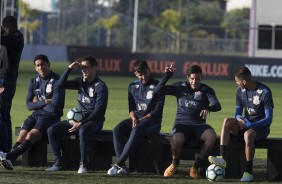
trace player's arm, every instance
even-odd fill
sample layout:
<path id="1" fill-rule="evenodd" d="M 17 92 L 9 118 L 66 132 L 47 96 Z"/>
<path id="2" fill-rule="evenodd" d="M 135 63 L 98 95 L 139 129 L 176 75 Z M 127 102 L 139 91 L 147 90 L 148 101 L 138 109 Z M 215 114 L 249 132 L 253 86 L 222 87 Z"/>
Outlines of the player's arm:
<path id="1" fill-rule="evenodd" d="M 92 121 L 97 119 L 102 116 L 100 115 L 106 110 L 108 99 L 108 89 L 106 85 L 100 82 L 97 88 L 97 96 L 95 100 L 95 109 L 87 118 L 82 120 L 81 123 L 82 124 L 83 124 L 88 121 Z"/>
<path id="2" fill-rule="evenodd" d="M 37 97 L 35 93 L 34 95 L 34 91 L 33 80 L 30 80 L 28 86 L 28 92 L 26 97 L 26 101 L 27 109 L 30 110 L 34 110 L 41 109 L 46 105 L 44 100 L 40 101 L 41 100 L 34 100 L 35 97 Z"/>
<path id="3" fill-rule="evenodd" d="M 59 88 L 58 83 L 58 81 L 55 81 L 53 87 L 53 94 L 51 99 L 45 99 L 45 101 L 46 105 L 43 108 L 45 111 L 53 113 L 58 111 L 62 109 L 64 104 L 65 94 L 65 90 L 63 88 Z"/>
<path id="4" fill-rule="evenodd" d="M 265 126 L 270 125 L 272 123 L 273 115 L 273 109 L 265 109 L 265 118 L 262 119 L 258 121 L 254 122 L 251 123 L 247 118 L 244 118 L 245 123 L 244 124 L 245 127 L 247 128 L 251 128 Z"/>
<path id="5" fill-rule="evenodd" d="M 68 79 L 67 81 L 69 75 L 73 69 L 74 68 L 70 68 L 68 67 L 66 71 L 62 74 L 59 80 L 58 85 L 59 88 L 70 89 L 78 89 L 79 86 L 79 82 L 75 80 L 68 81 Z"/>
<path id="6" fill-rule="evenodd" d="M 165 96 L 163 95 L 159 95 L 155 94 L 156 96 L 156 102 L 154 107 L 152 111 L 150 112 L 145 116 L 144 115 L 144 119 L 149 119 L 157 117 L 162 117 L 163 110 L 165 101 Z M 141 122 L 141 119 L 140 120 Z"/>
<path id="7" fill-rule="evenodd" d="M 208 99 L 210 104 L 207 110 L 211 112 L 216 112 L 221 110 L 221 105 L 217 97 L 216 96 L 215 91 L 211 88 L 209 88 L 208 91 L 207 96 L 208 94 Z"/>
<path id="8" fill-rule="evenodd" d="M 173 76 L 173 72 L 175 71 L 174 64 L 173 62 L 170 66 L 171 67 L 166 67 L 165 70 L 165 74 L 164 76 L 160 81 L 154 91 L 154 93 L 159 94 L 166 94 L 165 92 L 168 90 L 165 90 L 165 87 L 167 86 L 165 86 L 168 80 Z"/>

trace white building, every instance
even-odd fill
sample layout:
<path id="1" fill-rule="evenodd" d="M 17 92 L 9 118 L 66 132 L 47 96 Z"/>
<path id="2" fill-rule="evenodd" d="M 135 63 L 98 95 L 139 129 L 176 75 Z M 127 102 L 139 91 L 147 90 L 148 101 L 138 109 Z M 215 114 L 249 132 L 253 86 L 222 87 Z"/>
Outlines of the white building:
<path id="1" fill-rule="evenodd" d="M 249 57 L 265 57 L 278 58 L 282 58 L 282 13 L 281 9 L 282 5 L 282 0 L 252 0 L 251 7 L 250 23 L 249 46 Z"/>

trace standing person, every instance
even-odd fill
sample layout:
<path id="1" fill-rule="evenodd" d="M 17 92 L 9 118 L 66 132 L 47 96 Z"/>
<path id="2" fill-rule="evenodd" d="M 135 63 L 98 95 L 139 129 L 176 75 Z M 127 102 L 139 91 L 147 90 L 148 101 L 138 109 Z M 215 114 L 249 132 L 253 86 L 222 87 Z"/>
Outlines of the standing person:
<path id="1" fill-rule="evenodd" d="M 64 92 L 58 86 L 58 82 L 60 77 L 50 69 L 50 63 L 48 57 L 44 55 L 40 54 L 35 57 L 34 62 L 34 67 L 38 74 L 33 78 L 29 82 L 28 89 L 28 93 L 26 99 L 26 104 L 28 109 L 34 112 L 26 119 L 21 128 L 17 141 L 14 145 L 11 151 L 7 153 L 0 152 L 0 158 L 2 166 L 11 171 L 13 168 L 12 162 L 16 160 L 18 156 L 19 156 L 29 149 L 34 143 L 40 140 L 47 135 L 47 129 L 52 125 L 59 122 L 60 118 L 63 114 L 64 98 Z"/>
<path id="2" fill-rule="evenodd" d="M 130 155 L 131 155 L 138 144 L 138 141 L 140 137 L 152 134 L 158 134 L 160 131 L 163 111 L 164 101 L 165 99 L 163 95 L 158 95 L 154 93 L 154 91 L 158 83 L 158 81 L 151 76 L 149 68 L 147 62 L 143 60 L 137 60 L 134 64 L 133 70 L 135 75 L 138 79 L 129 85 L 128 90 L 128 94 L 129 118 L 124 120 L 117 125 L 113 130 L 113 137 L 114 147 L 117 158 L 117 162 L 108 170 L 107 174 L 112 176 L 117 175 L 129 174 L 125 166 L 125 162 Z M 129 137 L 127 142 L 124 142 L 125 137 Z"/>
<path id="3" fill-rule="evenodd" d="M 49 128 L 48 131 L 49 142 L 52 148 L 55 159 L 55 163 L 51 167 L 46 169 L 46 171 L 56 171 L 65 169 L 64 164 L 62 160 L 60 140 L 61 137 L 73 135 L 78 134 L 80 142 L 80 154 L 81 152 L 80 166 L 78 172 L 80 174 L 87 173 L 87 165 L 88 163 L 87 158 L 88 154 L 90 137 L 98 132 L 102 129 L 106 111 L 108 99 L 108 89 L 105 83 L 101 80 L 97 74 L 97 62 L 95 58 L 91 56 L 87 56 L 70 64 L 67 69 L 60 78 L 59 85 L 66 89 L 71 89 L 78 90 L 78 108 L 82 110 L 85 116 L 80 122 L 74 122 L 72 126 L 67 120 L 65 120 Z M 82 77 L 78 77 L 73 80 L 67 80 L 68 77 L 72 70 L 80 68 L 82 72 Z"/>
<path id="4" fill-rule="evenodd" d="M 12 104 L 12 101 L 16 91 L 16 84 L 18 76 L 18 72 L 19 64 L 22 52 L 24 45 L 24 39 L 22 33 L 18 29 L 17 24 L 17 20 L 12 16 L 7 16 L 2 20 L 1 35 L 1 46 L 5 46 L 7 50 L 8 61 L 1 61 L 0 74 L 0 151 L 7 152 L 11 150 L 12 144 L 12 125 L 10 113 Z M 4 66 L 8 66 L 8 68 L 1 68 Z"/>
<path id="5" fill-rule="evenodd" d="M 202 71 L 200 67 L 196 65 L 191 66 L 187 74 L 188 81 L 182 82 L 177 82 L 171 85 L 164 86 L 166 82 L 172 75 L 175 70 L 173 64 L 169 67 L 166 67 L 166 73 L 164 78 L 162 79 L 158 88 L 160 87 L 160 93 L 162 94 L 175 96 L 177 100 L 177 109 L 175 121 L 172 130 L 172 139 L 171 143 L 172 159 L 171 165 L 165 170 L 164 175 L 166 177 L 170 177 L 174 175 L 179 165 L 182 146 L 185 142 L 191 140 L 193 137 L 197 141 L 202 141 L 203 145 L 199 154 L 190 170 L 190 176 L 196 179 L 201 177 L 200 172 L 206 169 L 201 170 L 208 161 L 207 159 L 213 148 L 216 141 L 216 134 L 214 130 L 210 125 L 206 124 L 206 119 L 210 112 L 216 112 L 221 110 L 221 106 L 217 98 L 214 90 L 210 87 L 202 83 Z"/>
<path id="6" fill-rule="evenodd" d="M 245 66 L 241 66 L 235 70 L 235 83 L 239 86 L 237 90 L 236 97 L 236 107 L 235 118 L 224 118 L 223 124 L 221 132 L 220 145 L 220 156 L 216 157 L 212 156 L 209 156 L 209 160 L 210 162 L 221 166 L 225 168 L 226 164 L 225 160 L 227 155 L 227 151 L 230 138 L 230 133 L 244 140 L 245 144 L 245 148 L 246 162 L 245 171 L 240 181 L 244 182 L 248 182 L 253 180 L 252 172 L 253 162 L 255 151 L 255 141 L 265 139 L 269 135 L 270 131 L 270 124 L 272 123 L 273 113 L 274 103 L 273 105 L 272 93 L 270 89 L 265 85 L 252 79 L 252 75 L 249 69 Z"/>

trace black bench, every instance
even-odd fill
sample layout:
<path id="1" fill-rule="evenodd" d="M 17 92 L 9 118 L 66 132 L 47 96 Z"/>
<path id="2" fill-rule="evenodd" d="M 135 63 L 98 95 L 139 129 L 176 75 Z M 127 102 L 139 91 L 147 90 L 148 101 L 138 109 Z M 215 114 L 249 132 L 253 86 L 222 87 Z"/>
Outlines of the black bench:
<path id="1" fill-rule="evenodd" d="M 112 157 L 115 155 L 113 145 L 112 131 L 108 130 L 104 130 L 92 137 L 89 152 L 89 170 L 104 170 L 109 168 L 112 162 Z M 22 166 L 35 167 L 43 167 L 47 166 L 48 157 L 48 153 L 52 152 L 51 148 L 46 137 L 40 141 L 36 142 L 29 150 L 22 155 Z M 80 157 L 79 140 L 75 135 L 70 137 L 65 137 L 61 139 L 62 151 L 63 160 L 68 170 L 77 170 L 79 167 Z M 15 135 L 17 136 L 19 135 L 20 127 L 15 127 Z"/>
<path id="2" fill-rule="evenodd" d="M 267 138 L 267 139 L 259 141 L 258 140 L 255 144 L 256 149 L 266 149 L 267 151 L 267 164 L 266 168 L 267 172 L 266 175 L 266 179 L 271 181 L 276 180 L 282 180 L 282 138 Z M 245 151 L 244 142 L 240 141 L 236 142 L 237 141 L 231 141 L 228 151 L 227 160 L 226 158 L 227 163 L 226 174 L 232 178 L 237 178 L 241 177 L 244 171 L 244 164 L 246 160 L 245 153 Z"/>
<path id="3" fill-rule="evenodd" d="M 145 172 L 154 173 L 162 175 L 164 171 L 171 163 L 171 149 L 169 140 L 171 139 L 171 134 L 160 133 L 159 135 L 151 136 L 141 139 L 133 155 L 129 157 L 129 170 L 132 172 Z M 115 156 L 113 145 L 112 130 L 103 130 L 98 134 L 93 137 L 91 143 L 89 154 L 89 170 L 108 170 L 112 161 L 112 157 Z M 268 138 L 265 140 L 256 142 L 256 148 L 261 149 L 267 149 L 267 171 L 266 178 L 269 180 L 282 180 L 282 138 Z M 229 146 L 227 158 L 226 178 L 240 178 L 243 173 L 245 159 L 244 144 L 241 142 L 231 141 Z M 22 156 L 22 165 L 31 167 L 38 166 L 47 166 L 47 140 L 42 140 L 37 143 L 27 152 Z M 64 162 L 65 162 L 68 170 L 77 170 L 79 165 L 80 156 L 79 145 L 79 140 L 76 138 L 66 138 L 62 140 L 62 150 Z M 192 141 L 183 145 L 181 156 L 180 160 L 194 160 L 196 155 L 199 153 L 201 146 Z M 217 142 L 212 154 L 214 156 L 219 155 L 219 137 L 217 137 Z M 16 128 L 17 133 L 19 128 Z"/>

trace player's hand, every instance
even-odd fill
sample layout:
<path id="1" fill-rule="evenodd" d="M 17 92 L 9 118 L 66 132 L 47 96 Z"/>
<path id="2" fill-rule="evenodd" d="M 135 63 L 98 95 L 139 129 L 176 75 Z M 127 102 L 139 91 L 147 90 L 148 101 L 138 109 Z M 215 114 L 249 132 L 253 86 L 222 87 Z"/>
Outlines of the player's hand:
<path id="1" fill-rule="evenodd" d="M 132 128 L 136 127 L 140 121 L 139 120 L 138 118 L 132 118 Z"/>
<path id="2" fill-rule="evenodd" d="M 0 94 L 2 94 L 5 90 L 4 86 L 0 85 Z"/>
<path id="3" fill-rule="evenodd" d="M 68 66 L 68 68 L 73 69 L 78 69 L 80 66 L 81 61 L 78 59 L 75 60 L 75 61 Z"/>
<path id="4" fill-rule="evenodd" d="M 81 122 L 73 122 L 73 124 L 72 128 L 69 129 L 69 132 L 77 132 L 81 126 Z"/>
<path id="5" fill-rule="evenodd" d="M 207 119 L 208 116 L 210 116 L 210 111 L 208 110 L 202 110 L 200 113 L 200 117 L 202 117 L 202 119 Z"/>
<path id="6" fill-rule="evenodd" d="M 176 71 L 176 68 L 174 67 L 174 63 L 173 61 L 169 67 L 165 67 L 165 72 L 172 72 Z"/>
<path id="7" fill-rule="evenodd" d="M 52 103 L 52 99 L 45 99 L 44 102 L 45 100 L 45 104 L 51 104 Z"/>
<path id="8" fill-rule="evenodd" d="M 34 96 L 32 102 L 38 102 L 39 100 L 37 96 Z"/>

